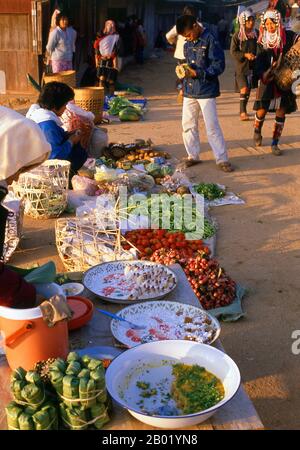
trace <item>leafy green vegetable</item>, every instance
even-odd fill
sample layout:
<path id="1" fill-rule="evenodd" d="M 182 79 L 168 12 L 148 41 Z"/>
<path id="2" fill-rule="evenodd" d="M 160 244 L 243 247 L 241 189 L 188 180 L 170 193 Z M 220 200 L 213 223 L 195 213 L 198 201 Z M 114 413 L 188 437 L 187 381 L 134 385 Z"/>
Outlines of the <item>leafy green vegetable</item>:
<path id="1" fill-rule="evenodd" d="M 183 204 L 181 196 L 171 195 L 170 198 L 170 205 L 166 205 L 163 199 L 168 199 L 168 194 L 164 194 L 158 198 L 157 203 L 153 204 L 151 198 L 142 201 L 137 205 L 129 205 L 128 210 L 128 214 L 133 214 L 146 215 L 151 218 L 151 225 L 154 225 L 161 229 L 166 229 L 169 231 L 181 231 L 184 233 L 195 233 L 195 239 L 200 239 L 197 235 L 198 231 L 203 231 L 203 235 L 201 239 L 208 239 L 216 234 L 216 228 L 210 220 L 204 217 L 203 224 L 203 230 L 197 230 L 196 229 L 196 223 L 202 219 L 201 213 L 197 208 L 196 204 L 193 204 L 190 208 Z M 176 220 L 175 215 L 178 211 L 178 206 L 182 205 L 182 219 Z M 182 220 L 186 217 L 191 217 L 191 223 L 186 223 L 186 219 Z M 168 224 L 168 210 L 170 217 Z"/>
<path id="2" fill-rule="evenodd" d="M 211 183 L 201 183 L 199 184 L 194 186 L 195 191 L 199 194 L 203 195 L 206 200 L 213 200 L 218 199 L 224 197 L 226 193 L 225 190 L 221 189 L 217 184 Z"/>
<path id="3" fill-rule="evenodd" d="M 128 100 L 128 99 L 121 97 L 114 97 L 108 102 L 109 106 L 108 114 L 113 115 L 117 115 L 123 110 L 126 108 L 133 108 L 140 117 L 143 113 L 141 108 Z"/>

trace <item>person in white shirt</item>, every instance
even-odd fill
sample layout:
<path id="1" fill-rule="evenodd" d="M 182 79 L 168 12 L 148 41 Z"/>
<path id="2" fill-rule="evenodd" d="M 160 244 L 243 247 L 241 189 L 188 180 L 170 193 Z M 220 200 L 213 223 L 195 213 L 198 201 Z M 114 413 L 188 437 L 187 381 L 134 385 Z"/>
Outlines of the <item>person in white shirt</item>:
<path id="1" fill-rule="evenodd" d="M 53 73 L 57 73 L 62 71 L 71 70 L 73 69 L 73 55 L 75 52 L 75 45 L 77 34 L 73 28 L 69 26 L 69 20 L 67 16 L 62 13 L 58 13 L 56 17 L 56 28 L 50 33 L 48 43 L 46 48 L 51 58 L 52 70 Z"/>
<path id="2" fill-rule="evenodd" d="M 178 66 L 179 65 L 185 62 L 184 50 L 184 46 L 186 42 L 185 38 L 177 33 L 176 24 L 166 35 L 166 38 L 169 44 L 177 46 L 175 48 L 174 57 L 177 61 Z M 178 91 L 178 95 L 177 100 L 179 104 L 183 104 L 183 90 L 182 81 L 178 78 L 176 84 Z M 183 15 L 191 15 L 197 18 L 198 14 L 197 9 L 193 6 L 186 6 L 183 10 Z M 203 26 L 202 25 L 199 21 L 199 25 Z"/>

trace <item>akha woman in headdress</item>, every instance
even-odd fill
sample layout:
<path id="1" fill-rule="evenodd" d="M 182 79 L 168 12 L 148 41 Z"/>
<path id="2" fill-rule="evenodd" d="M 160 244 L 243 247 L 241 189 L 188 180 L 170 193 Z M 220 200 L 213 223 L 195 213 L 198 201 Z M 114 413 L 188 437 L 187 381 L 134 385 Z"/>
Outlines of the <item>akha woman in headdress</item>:
<path id="1" fill-rule="evenodd" d="M 234 34 L 231 41 L 230 51 L 235 63 L 235 72 L 236 82 L 240 95 L 240 118 L 243 122 L 250 119 L 247 113 L 247 105 L 252 87 L 256 87 L 253 77 L 254 62 L 256 57 L 257 42 L 258 34 L 257 30 L 255 30 L 255 19 L 254 14 L 251 9 L 247 9 L 240 14 L 238 18 L 240 26 L 239 31 Z"/>
<path id="2" fill-rule="evenodd" d="M 115 89 L 115 84 L 117 80 L 118 73 L 117 62 L 117 57 L 119 46 L 120 37 L 116 30 L 115 22 L 111 20 L 106 20 L 104 28 L 102 35 L 95 41 L 94 46 L 96 53 L 96 58 L 98 66 L 97 69 L 97 73 L 99 80 L 99 86 L 104 87 L 109 89 L 109 94 L 113 94 Z"/>
<path id="3" fill-rule="evenodd" d="M 273 131 L 271 150 L 274 156 L 282 155 L 278 145 L 284 126 L 286 114 L 289 114 L 297 110 L 296 98 L 291 89 L 283 91 L 279 88 L 274 77 L 274 71 L 279 68 L 282 63 L 284 56 L 299 39 L 300 35 L 289 30 L 285 30 L 282 24 L 280 13 L 276 10 L 268 10 L 262 17 L 261 21 L 260 34 L 258 41 L 257 57 L 255 67 L 256 74 L 259 79 L 259 84 L 257 92 L 257 98 L 254 107 L 256 111 L 254 129 L 254 144 L 259 147 L 262 143 L 262 128 L 267 112 L 274 112 L 276 113 Z"/>

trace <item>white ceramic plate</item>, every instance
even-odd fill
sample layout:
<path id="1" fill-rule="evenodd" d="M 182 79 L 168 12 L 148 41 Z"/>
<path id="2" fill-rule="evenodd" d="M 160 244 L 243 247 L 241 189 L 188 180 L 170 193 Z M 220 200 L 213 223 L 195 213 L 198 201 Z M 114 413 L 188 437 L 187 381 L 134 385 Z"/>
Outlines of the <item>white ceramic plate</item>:
<path id="1" fill-rule="evenodd" d="M 130 304 L 148 300 L 160 299 L 164 297 L 175 289 L 177 285 L 177 277 L 171 269 L 162 265 L 147 261 L 114 261 L 100 264 L 90 269 L 84 274 L 83 283 L 86 288 L 94 294 L 109 302 L 121 304 Z M 167 273 L 172 275 L 174 279 L 174 286 L 165 290 L 161 289 L 158 295 L 146 294 L 135 300 L 129 299 L 131 293 L 136 286 L 135 284 L 127 280 L 124 274 L 125 267 L 136 266 L 137 264 L 142 268 L 149 271 L 149 267 L 163 267 Z"/>
<path id="2" fill-rule="evenodd" d="M 113 319 L 111 322 L 111 331 L 115 338 L 130 348 L 140 344 L 161 340 L 173 340 L 178 339 L 195 340 L 201 343 L 211 344 L 219 337 L 221 328 L 219 321 L 202 309 L 194 306 L 177 302 L 161 301 L 141 303 L 129 306 L 119 311 L 118 315 L 123 318 L 135 324 L 142 325 L 146 325 L 145 330 L 133 330 L 126 323 Z M 211 323 L 200 325 L 205 321 Z M 205 332 L 205 328 L 210 330 Z"/>
<path id="3" fill-rule="evenodd" d="M 233 360 L 227 355 L 211 346 L 187 341 L 161 341 L 140 345 L 131 349 L 114 359 L 107 370 L 106 375 L 106 382 L 107 390 L 115 401 L 130 412 L 137 419 L 149 425 L 160 428 L 179 429 L 195 425 L 206 420 L 233 398 L 240 386 L 240 372 Z M 219 378 L 223 384 L 225 391 L 225 395 L 221 402 L 210 408 L 201 412 L 187 415 L 159 415 L 161 408 L 166 412 L 166 396 L 170 391 L 170 386 L 172 382 L 172 365 L 179 362 L 191 365 L 195 364 L 201 366 Z M 141 407 L 141 390 L 135 385 L 139 381 L 150 383 L 152 388 L 157 387 L 157 394 L 144 400 Z M 172 402 L 167 407 L 172 408 Z"/>

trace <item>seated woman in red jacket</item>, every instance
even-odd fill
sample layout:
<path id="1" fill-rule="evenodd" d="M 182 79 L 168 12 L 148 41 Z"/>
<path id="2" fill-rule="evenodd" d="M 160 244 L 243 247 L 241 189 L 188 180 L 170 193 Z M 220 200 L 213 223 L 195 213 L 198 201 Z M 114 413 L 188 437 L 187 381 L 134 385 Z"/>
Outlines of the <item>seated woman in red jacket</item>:
<path id="1" fill-rule="evenodd" d="M 21 173 L 28 171 L 44 162 L 49 156 L 51 149 L 38 125 L 12 110 L 0 106 L 0 306 L 19 308 L 30 308 L 35 305 L 36 297 L 36 292 L 34 286 L 28 283 L 19 275 L 12 271 L 3 264 L 3 251 L 5 239 L 6 219 L 7 221 L 8 212 L 2 203 L 8 191 L 7 188 L 13 181 L 17 181 Z"/>

